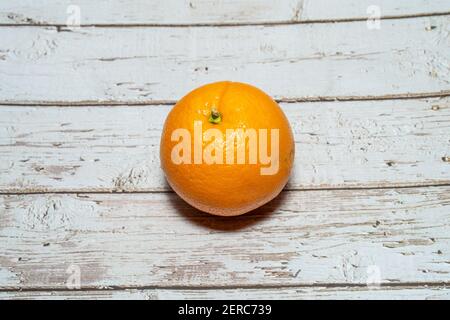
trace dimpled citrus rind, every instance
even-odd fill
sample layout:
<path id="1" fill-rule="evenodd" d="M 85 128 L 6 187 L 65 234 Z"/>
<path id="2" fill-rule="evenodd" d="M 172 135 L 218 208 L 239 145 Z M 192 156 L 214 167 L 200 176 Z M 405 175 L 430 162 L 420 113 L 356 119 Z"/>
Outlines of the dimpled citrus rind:
<path id="1" fill-rule="evenodd" d="M 274 100 L 262 91 L 250 85 L 241 83 L 225 81 L 206 85 L 194 90 L 181 99 L 170 112 L 166 120 L 162 133 L 160 155 L 162 168 L 169 184 L 179 196 L 195 208 L 215 215 L 226 216 L 233 216 L 243 214 L 259 207 L 276 197 L 287 183 L 293 164 L 295 146 L 291 129 L 288 121 L 282 110 Z M 269 132 L 273 129 L 279 129 L 279 162 L 278 173 L 271 175 L 261 175 L 261 168 L 269 166 L 261 164 L 205 164 L 175 164 L 171 158 L 172 149 L 179 141 L 171 141 L 172 132 L 179 128 L 186 128 L 194 138 L 194 121 L 201 121 L 203 132 L 211 128 L 220 130 L 225 138 L 226 129 L 265 129 Z M 218 124 L 209 123 L 212 108 L 219 110 L 222 121 Z M 238 143 L 245 143 L 237 138 L 233 145 L 236 153 Z M 229 146 L 224 140 L 223 145 L 224 154 Z M 204 149 L 211 141 L 203 141 Z M 194 150 L 194 139 L 191 139 L 191 149 Z M 268 149 L 269 155 L 271 144 L 269 138 Z M 247 145 L 246 155 L 250 153 Z"/>

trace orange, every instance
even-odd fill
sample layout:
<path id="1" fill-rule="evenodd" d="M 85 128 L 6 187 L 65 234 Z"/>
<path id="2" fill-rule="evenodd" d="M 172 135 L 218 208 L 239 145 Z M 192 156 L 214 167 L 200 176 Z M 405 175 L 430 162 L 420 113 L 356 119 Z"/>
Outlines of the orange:
<path id="1" fill-rule="evenodd" d="M 179 196 L 195 208 L 215 215 L 232 216 L 246 213 L 270 201 L 280 193 L 288 180 L 293 163 L 295 146 L 292 132 L 288 121 L 282 110 L 274 100 L 262 91 L 248 84 L 226 81 L 209 84 L 195 89 L 180 100 L 168 114 L 162 133 L 160 151 L 161 165 L 169 184 Z M 239 155 L 241 151 L 245 151 L 245 159 Z M 265 150 L 265 158 L 259 153 Z M 250 134 L 251 129 L 257 136 Z M 215 134 L 208 136 L 207 131 Z M 266 140 L 266 149 L 262 144 Z M 215 156 L 212 161 L 208 156 Z M 258 159 L 255 164 L 255 153 Z M 262 174 L 265 167 L 266 173 Z"/>

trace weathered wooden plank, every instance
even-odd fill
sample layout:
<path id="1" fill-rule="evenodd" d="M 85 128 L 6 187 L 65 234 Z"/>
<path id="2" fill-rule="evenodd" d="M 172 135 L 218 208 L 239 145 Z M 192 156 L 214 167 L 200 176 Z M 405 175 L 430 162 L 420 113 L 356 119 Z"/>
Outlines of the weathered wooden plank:
<path id="1" fill-rule="evenodd" d="M 149 286 L 160 288 L 177 286 L 183 288 L 219 286 L 224 287 L 310 285 L 385 283 L 443 283 L 448 281 L 450 272 L 450 186 L 440 187 L 357 190 L 335 190 L 283 192 L 276 200 L 250 214 L 230 219 L 211 216 L 194 210 L 172 193 L 128 194 L 92 194 L 2 195 L 0 201 L 0 289 L 39 288 L 66 288 L 70 275 L 79 271 L 81 288 L 94 288 L 108 286 L 142 287 Z M 77 283 L 70 278 L 70 285 Z"/>
<path id="2" fill-rule="evenodd" d="M 424 286 L 418 287 L 412 287 L 404 286 L 396 287 L 381 287 L 377 288 L 369 287 L 311 287 L 240 289 L 202 289 L 198 290 L 192 289 L 164 289 L 142 290 L 108 290 L 86 291 L 57 291 L 5 292 L 0 291 L 0 300 L 18 299 L 31 300 L 35 299 L 44 300 L 77 300 L 90 299 L 113 300 L 159 300 L 175 299 L 179 300 L 194 299 L 198 300 L 217 299 L 229 300 L 244 299 L 273 300 L 292 299 L 343 299 L 378 300 L 390 299 L 413 300 L 450 300 L 450 289 L 444 285 L 440 287 L 428 287 Z"/>
<path id="3" fill-rule="evenodd" d="M 128 103 L 135 103 L 176 100 L 196 86 L 209 82 L 226 79 L 251 83 L 262 88 L 277 99 L 315 99 L 321 97 L 361 98 L 429 94 L 450 91 L 449 75 L 449 60 L 450 42 L 447 28 L 450 22 L 450 16 L 385 20 L 380 30 L 369 30 L 365 21 L 334 24 L 311 24 L 268 26 L 161 28 L 86 28 L 69 32 L 60 32 L 54 27 L 0 27 L 0 102 L 31 103 L 122 101 Z"/>
<path id="4" fill-rule="evenodd" d="M 439 13 L 445 13 L 449 11 L 450 7 L 449 1 L 417 0 L 397 0 L 393 1 L 387 0 L 376 1 L 368 0 L 306 0 L 303 5 L 301 20 L 333 20 L 367 18 L 368 16 L 375 17 L 378 13 L 378 8 L 381 17 L 399 17 L 407 15 L 417 15 Z"/>
<path id="5" fill-rule="evenodd" d="M 165 181 L 159 164 L 159 144 L 163 123 L 171 106 L 72 107 L 41 107 L 1 106 L 0 114 L 0 192 L 14 192 L 18 193 L 55 191 L 64 192 L 111 191 L 153 191 L 170 190 Z M 354 102 L 330 102 L 281 104 L 291 122 L 296 142 L 296 152 L 295 167 L 287 189 L 406 186 L 450 183 L 450 98 L 437 99 L 376 101 Z"/>
<path id="6" fill-rule="evenodd" d="M 125 0 L 101 1 L 79 0 L 75 3 L 68 0 L 54 1 L 50 3 L 44 0 L 35 0 L 31 1 L 1 1 L 0 6 L 0 24 L 67 24 L 72 18 L 77 9 L 70 6 L 77 5 L 80 13 L 80 24 L 155 24 L 159 25 L 176 24 L 222 24 L 245 23 L 269 23 L 304 22 L 321 20 L 330 21 L 353 19 L 365 19 L 371 12 L 369 7 L 375 4 L 379 7 L 381 17 L 419 15 L 450 12 L 450 3 L 445 0 L 384 0 L 375 2 L 368 0 L 311 0 L 307 1 L 289 0 L 274 1 L 268 0 L 229 0 L 225 1 L 197 0 L 186 1 L 172 0 L 159 1 L 155 0 L 138 0 L 131 3 Z"/>

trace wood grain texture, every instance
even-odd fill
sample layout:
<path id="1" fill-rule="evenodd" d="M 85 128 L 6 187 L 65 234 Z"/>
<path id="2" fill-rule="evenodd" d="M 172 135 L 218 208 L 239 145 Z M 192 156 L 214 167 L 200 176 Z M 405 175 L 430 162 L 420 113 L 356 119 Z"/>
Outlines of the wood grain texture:
<path id="1" fill-rule="evenodd" d="M 0 192 L 25 193 L 29 192 L 148 191 L 169 191 L 159 164 L 159 146 L 162 127 L 170 106 L 155 106 L 75 107 L 40 107 L 0 106 Z M 296 143 L 295 167 L 286 189 L 303 189 L 405 186 L 440 184 L 450 184 L 450 163 L 446 157 L 450 156 L 450 98 L 436 99 L 348 102 L 286 103 L 280 104 L 290 120 Z"/>
<path id="2" fill-rule="evenodd" d="M 252 83 L 278 99 L 312 99 L 329 98 L 354 99 L 413 95 L 450 94 L 449 66 L 450 36 L 449 30 L 450 16 L 440 16 L 410 19 L 385 20 L 380 30 L 369 30 L 364 22 L 267 26 L 160 28 L 84 28 L 72 31 L 53 27 L 0 27 L 0 103 L 104 103 L 110 101 L 128 103 L 156 103 L 160 101 L 175 101 L 200 84 L 224 79 Z"/>
<path id="3" fill-rule="evenodd" d="M 376 4 L 380 9 L 381 17 L 397 17 L 450 12 L 450 3 L 445 0 L 380 0 L 375 3 L 369 0 L 283 0 L 279 1 L 265 0 L 231 0 L 223 1 L 201 0 L 167 0 L 163 1 L 151 0 L 136 0 L 131 3 L 125 0 L 94 1 L 86 0 L 71 1 L 63 0 L 49 2 L 44 0 L 20 1 L 1 1 L 0 6 L 0 24 L 54 24 L 65 25 L 73 12 L 69 6 L 75 4 L 79 6 L 81 15 L 81 24 L 85 25 L 94 24 L 152 24 L 161 25 L 174 24 L 178 25 L 207 24 L 234 24 L 277 23 L 323 21 L 335 21 L 353 19 L 367 19 L 369 14 L 367 10 L 369 6 Z"/>
<path id="4" fill-rule="evenodd" d="M 446 0 L 379 0 L 287 0 L 281 1 L 141 0 L 79 1 L 82 29 L 67 28 L 69 0 L 1 1 L 0 7 L 0 299 L 230 299 L 243 298 L 262 299 L 450 299 L 450 49 L 450 2 Z M 291 121 L 296 140 L 296 167 L 286 188 L 277 199 L 250 214 L 230 219 L 210 216 L 193 209 L 168 189 L 159 166 L 158 151 L 162 124 L 172 104 L 191 89 L 204 83 L 226 79 L 248 82 L 260 87 L 279 101 Z M 380 6 L 380 29 L 370 30 L 366 21 L 372 4 Z M 69 291 L 70 268 L 80 268 L 81 290 Z M 378 280 L 381 286 L 368 287 L 365 283 Z"/>
<path id="5" fill-rule="evenodd" d="M 380 300 L 390 299 L 413 300 L 450 300 L 450 288 L 445 286 L 437 287 L 382 287 L 378 288 L 356 287 L 345 287 L 331 288 L 318 286 L 318 287 L 305 287 L 243 289 L 208 289 L 204 290 L 186 289 L 118 290 L 76 291 L 54 291 L 0 292 L 0 300 L 17 299 L 33 300 L 37 299 L 42 300 L 72 300 L 89 299 L 112 300 L 162 300 L 173 299 L 184 300 L 188 299 L 203 300 L 210 299 L 237 300 L 241 299 L 270 300 L 293 299 L 339 299 Z"/>
<path id="6" fill-rule="evenodd" d="M 418 284 L 448 284 L 450 269 L 450 186 L 437 187 L 369 190 L 286 191 L 273 201 L 252 213 L 231 219 L 210 216 L 195 210 L 172 193 L 134 194 L 83 194 L 3 195 L 0 199 L 0 289 L 47 289 L 66 288 L 68 267 L 78 266 L 82 288 L 125 287 L 183 288 L 204 287 L 234 288 L 299 285 L 332 285 L 365 284 L 375 275 L 381 284 L 411 283 Z"/>

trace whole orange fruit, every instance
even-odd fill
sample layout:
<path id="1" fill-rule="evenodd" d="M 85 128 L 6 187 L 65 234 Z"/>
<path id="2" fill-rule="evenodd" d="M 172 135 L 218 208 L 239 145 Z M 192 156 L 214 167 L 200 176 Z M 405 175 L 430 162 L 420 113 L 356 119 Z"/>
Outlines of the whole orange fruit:
<path id="1" fill-rule="evenodd" d="M 268 202 L 278 195 L 288 180 L 293 163 L 295 146 L 292 132 L 288 121 L 282 110 L 274 100 L 262 91 L 248 84 L 226 81 L 208 84 L 194 90 L 181 99 L 168 114 L 162 133 L 160 151 L 161 165 L 168 182 L 178 195 L 192 206 L 214 215 L 233 216 L 248 212 Z"/>

